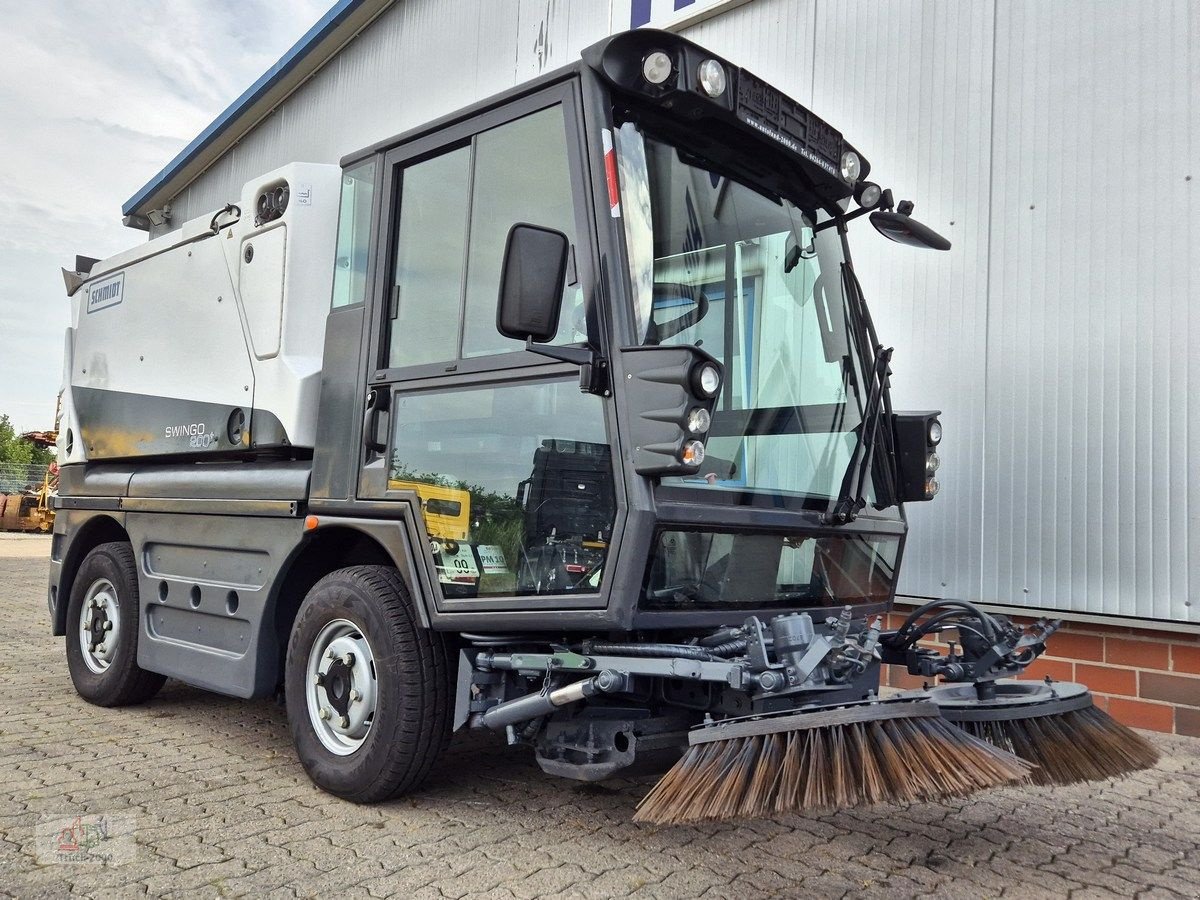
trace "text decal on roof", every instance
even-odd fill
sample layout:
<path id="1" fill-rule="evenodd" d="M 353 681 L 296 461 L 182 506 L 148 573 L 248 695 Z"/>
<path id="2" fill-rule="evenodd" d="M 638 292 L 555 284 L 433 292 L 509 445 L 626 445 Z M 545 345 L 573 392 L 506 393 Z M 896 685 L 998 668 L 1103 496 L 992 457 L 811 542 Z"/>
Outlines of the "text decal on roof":
<path id="1" fill-rule="evenodd" d="M 120 304 L 123 298 L 123 291 L 124 273 L 123 272 L 95 283 L 89 287 L 87 302 L 87 313 L 91 313 Z"/>

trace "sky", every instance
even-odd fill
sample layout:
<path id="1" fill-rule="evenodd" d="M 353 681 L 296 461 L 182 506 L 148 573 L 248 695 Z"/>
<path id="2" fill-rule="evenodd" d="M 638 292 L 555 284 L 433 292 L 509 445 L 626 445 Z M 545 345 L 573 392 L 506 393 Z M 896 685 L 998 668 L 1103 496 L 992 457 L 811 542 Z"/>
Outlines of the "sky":
<path id="1" fill-rule="evenodd" d="M 60 270 L 73 267 L 75 254 L 102 258 L 146 240 L 145 233 L 121 226 L 121 206 L 300 38 L 332 4 L 334 0 L 90 0 L 0 0 L 5 50 L 0 56 L 0 413 L 7 413 L 19 431 L 51 428 L 62 374 L 63 336 L 70 310 Z"/>

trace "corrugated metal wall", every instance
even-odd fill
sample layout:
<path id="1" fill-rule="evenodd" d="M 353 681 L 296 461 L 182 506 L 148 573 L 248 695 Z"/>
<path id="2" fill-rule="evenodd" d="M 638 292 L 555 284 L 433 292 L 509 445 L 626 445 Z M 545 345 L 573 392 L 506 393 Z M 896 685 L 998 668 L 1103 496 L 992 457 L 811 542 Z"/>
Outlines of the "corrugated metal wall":
<path id="1" fill-rule="evenodd" d="M 946 428 L 939 499 L 910 509 L 913 531 L 901 590 L 916 596 L 950 596 L 1048 609 L 1200 622 L 1200 533 L 1200 357 L 1200 236 L 1193 221 L 1200 167 L 1200 7 L 1188 0 L 995 1 L 755 0 L 688 29 L 687 34 L 782 87 L 840 128 L 874 163 L 873 178 L 917 202 L 917 215 L 955 241 L 951 254 L 924 253 L 886 243 L 864 225 L 856 236 L 857 261 L 882 336 L 897 347 L 894 386 L 898 408 L 943 408 Z M 496 0 L 481 5 L 401 0 L 174 202 L 185 217 L 217 208 L 254 175 L 293 159 L 324 162 L 562 64 L 611 28 L 622 28 L 630 1 Z"/>

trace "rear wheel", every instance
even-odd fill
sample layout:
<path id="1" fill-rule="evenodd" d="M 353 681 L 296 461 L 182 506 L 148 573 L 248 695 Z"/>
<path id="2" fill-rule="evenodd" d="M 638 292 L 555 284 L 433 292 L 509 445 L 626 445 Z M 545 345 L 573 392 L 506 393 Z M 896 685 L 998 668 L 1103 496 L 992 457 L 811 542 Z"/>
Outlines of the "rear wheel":
<path id="1" fill-rule="evenodd" d="M 395 569 L 384 566 L 357 566 L 335 571 L 318 582 L 304 600 L 292 629 L 286 662 L 285 690 L 289 724 L 300 761 L 315 783 L 329 792 L 359 803 L 377 802 L 415 787 L 424 779 L 449 734 L 451 693 L 447 646 L 442 635 L 421 627 L 406 586 Z"/>
<path id="2" fill-rule="evenodd" d="M 76 690 L 85 699 L 97 705 L 109 707 L 141 703 L 155 695 L 165 681 L 165 676 L 141 669 L 136 662 L 139 633 L 139 604 L 136 562 L 129 543 L 115 542 L 98 545 L 85 557 L 75 577 L 68 606 L 66 651 L 69 671 Z"/>

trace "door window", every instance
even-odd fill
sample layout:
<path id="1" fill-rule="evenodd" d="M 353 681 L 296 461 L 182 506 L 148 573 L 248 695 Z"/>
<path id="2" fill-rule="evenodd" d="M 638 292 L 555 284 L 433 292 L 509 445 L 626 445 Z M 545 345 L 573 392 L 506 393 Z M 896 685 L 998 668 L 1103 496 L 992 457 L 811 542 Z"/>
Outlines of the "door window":
<path id="1" fill-rule="evenodd" d="M 434 549 L 434 562 L 446 597 L 496 597 L 597 592 L 600 588 L 615 515 L 612 464 L 600 398 L 580 392 L 574 379 L 472 387 L 466 389 L 396 393 L 393 411 L 394 431 L 388 481 L 389 490 L 415 490 Z"/>

